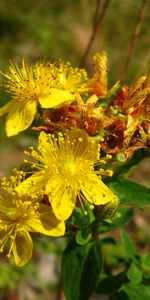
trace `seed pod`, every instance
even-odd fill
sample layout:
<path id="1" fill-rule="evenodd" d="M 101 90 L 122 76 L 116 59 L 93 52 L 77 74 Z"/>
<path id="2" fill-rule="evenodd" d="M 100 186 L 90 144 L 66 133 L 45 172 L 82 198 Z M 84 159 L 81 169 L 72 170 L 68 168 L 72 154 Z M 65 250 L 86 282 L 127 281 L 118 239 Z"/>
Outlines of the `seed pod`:
<path id="1" fill-rule="evenodd" d="M 96 208 L 96 218 L 99 219 L 111 219 L 114 215 L 118 207 L 120 202 L 118 197 L 115 194 L 111 201 L 107 203 L 104 205 L 100 205 L 100 206 Z"/>

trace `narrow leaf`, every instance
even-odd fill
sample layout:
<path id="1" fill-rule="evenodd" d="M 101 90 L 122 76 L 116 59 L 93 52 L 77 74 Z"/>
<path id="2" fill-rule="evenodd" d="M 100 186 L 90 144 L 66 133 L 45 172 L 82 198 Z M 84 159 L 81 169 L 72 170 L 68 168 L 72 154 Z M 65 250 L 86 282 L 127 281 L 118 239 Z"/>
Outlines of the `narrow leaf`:
<path id="1" fill-rule="evenodd" d="M 131 260 L 129 259 L 134 259 L 134 245 L 132 241 L 125 230 L 123 229 L 121 229 L 121 235 L 124 246 L 125 252 L 125 256 L 127 261 Z"/>

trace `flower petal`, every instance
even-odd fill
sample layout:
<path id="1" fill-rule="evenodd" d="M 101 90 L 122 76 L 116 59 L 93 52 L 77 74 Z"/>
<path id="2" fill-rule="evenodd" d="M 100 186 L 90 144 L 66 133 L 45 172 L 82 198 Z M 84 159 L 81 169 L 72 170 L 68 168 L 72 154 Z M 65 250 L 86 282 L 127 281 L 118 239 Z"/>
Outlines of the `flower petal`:
<path id="1" fill-rule="evenodd" d="M 113 192 L 96 176 L 98 175 L 88 175 L 87 179 L 86 177 L 83 184 L 81 187 L 81 190 L 86 199 L 91 203 L 95 205 L 99 205 L 104 204 L 110 201 L 111 201 L 114 196 Z"/>
<path id="2" fill-rule="evenodd" d="M 68 132 L 67 138 L 70 142 L 72 148 L 72 152 L 76 158 L 78 157 L 82 157 L 86 156 L 86 159 L 90 158 L 89 159 L 89 161 L 94 163 L 99 157 L 99 145 L 92 140 L 90 136 L 84 131 L 80 129 L 73 129 Z"/>
<path id="3" fill-rule="evenodd" d="M 27 225 L 30 226 L 30 230 L 32 228 L 33 231 L 42 233 L 49 236 L 60 236 L 64 235 L 65 231 L 65 224 L 64 222 L 57 219 L 56 218 L 49 205 L 44 204 L 40 204 L 38 210 L 39 214 L 35 214 L 35 212 L 30 218 Z"/>
<path id="4" fill-rule="evenodd" d="M 65 186 L 63 181 L 59 185 L 58 181 L 51 180 L 50 184 L 51 185 L 47 184 L 46 189 L 46 193 L 49 194 L 49 200 L 52 207 L 54 213 L 56 217 L 60 220 L 67 220 L 70 216 L 75 206 L 76 198 L 76 196 L 72 187 L 66 186 Z"/>
<path id="5" fill-rule="evenodd" d="M 15 100 L 13 101 L 14 100 L 10 101 L 7 103 L 1 108 L 0 109 L 0 116 L 1 116 L 11 111 L 11 110 L 14 106 L 16 102 Z"/>
<path id="6" fill-rule="evenodd" d="M 20 101 L 19 103 L 15 102 L 14 106 L 13 107 L 10 111 L 7 116 L 6 123 L 6 130 L 7 136 L 11 136 L 16 135 L 20 132 L 28 128 L 32 122 L 35 116 L 37 109 L 37 102 L 35 101 L 30 101 L 24 102 L 26 101 Z"/>
<path id="7" fill-rule="evenodd" d="M 38 149 L 44 159 L 44 162 L 48 164 L 46 165 L 49 165 L 49 161 L 53 162 L 54 160 L 54 163 L 56 159 L 58 159 L 56 151 L 56 142 L 55 145 L 53 140 L 52 142 L 52 140 L 48 134 L 47 134 L 43 131 L 42 131 L 39 136 L 38 147 Z"/>
<path id="8" fill-rule="evenodd" d="M 20 267 L 24 266 L 29 260 L 31 258 L 32 254 L 33 245 L 32 240 L 29 233 L 25 231 L 17 234 L 16 237 L 12 250 L 13 252 L 16 265 Z"/>
<path id="9" fill-rule="evenodd" d="M 56 89 L 52 87 L 49 95 L 42 96 L 44 97 L 39 97 L 39 102 L 42 108 L 51 108 L 58 107 L 67 102 L 71 102 L 75 100 L 75 96 L 71 93 L 69 91 Z"/>
<path id="10" fill-rule="evenodd" d="M 16 187 L 16 191 L 22 195 L 29 194 L 33 194 L 45 188 L 45 186 L 50 177 L 49 173 L 43 173 L 43 171 L 39 171 L 32 175 L 21 183 Z"/>

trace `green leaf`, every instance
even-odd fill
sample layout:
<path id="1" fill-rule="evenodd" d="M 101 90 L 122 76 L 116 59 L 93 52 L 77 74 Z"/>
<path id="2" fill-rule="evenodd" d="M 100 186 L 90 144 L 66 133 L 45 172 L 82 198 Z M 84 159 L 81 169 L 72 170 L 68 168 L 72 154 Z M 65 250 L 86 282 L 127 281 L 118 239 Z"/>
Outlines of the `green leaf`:
<path id="1" fill-rule="evenodd" d="M 84 228 L 90 224 L 95 220 L 94 212 L 93 211 L 90 207 L 90 203 L 89 205 L 85 200 L 84 205 L 84 207 L 87 213 L 86 215 L 83 210 L 84 209 L 82 209 L 78 207 L 76 207 L 73 213 L 73 216 L 74 222 L 78 227 L 82 229 L 83 228 Z"/>
<path id="2" fill-rule="evenodd" d="M 128 296 L 129 300 L 136 300 L 134 299 L 141 300 L 149 300 L 150 298 L 150 286 L 146 286 L 142 284 L 135 285 L 130 283 L 130 284 L 125 285 L 123 289 L 124 290 L 126 295 Z"/>
<path id="3" fill-rule="evenodd" d="M 141 258 L 141 267 L 145 270 L 149 271 L 150 269 L 150 253 L 146 253 L 142 255 Z"/>
<path id="4" fill-rule="evenodd" d="M 142 280 L 142 273 L 140 269 L 138 268 L 134 262 L 132 262 L 127 272 L 127 276 L 130 281 L 135 284 L 137 284 L 141 282 Z"/>
<path id="5" fill-rule="evenodd" d="M 125 255 L 126 261 L 129 261 L 130 259 L 134 260 L 135 259 L 134 254 L 135 254 L 134 249 L 134 245 L 132 241 L 125 230 L 123 229 L 121 229 L 121 236 L 124 246 L 125 251 Z"/>
<path id="6" fill-rule="evenodd" d="M 81 245 L 87 244 L 90 240 L 92 236 L 92 233 L 89 228 L 84 229 L 79 231 L 78 232 L 76 236 L 76 242 Z"/>
<path id="7" fill-rule="evenodd" d="M 150 189 L 138 183 L 134 182 L 134 181 L 124 177 L 117 177 L 119 178 L 114 181 L 108 183 L 109 186 L 118 196 L 122 204 L 131 205 L 150 205 Z"/>
<path id="8" fill-rule="evenodd" d="M 146 158 L 150 157 L 150 150 L 146 149 L 139 149 L 133 153 L 132 157 L 129 158 L 124 162 L 120 164 L 121 163 L 117 163 L 116 168 L 112 177 L 111 178 L 107 178 L 106 181 L 110 182 L 116 180 L 119 175 L 128 173 L 131 168 L 136 165 L 145 158 Z"/>
<path id="9" fill-rule="evenodd" d="M 62 279 L 65 293 L 67 300 L 88 300 L 90 296 L 96 288 L 99 281 L 99 276 L 101 271 L 102 263 L 100 244 L 100 241 L 96 241 L 82 246 L 78 245 L 74 242 L 70 243 L 64 252 L 62 259 Z"/>
<path id="10" fill-rule="evenodd" d="M 101 223 L 100 228 L 100 232 L 104 232 L 111 231 L 130 221 L 133 217 L 133 209 L 125 208 L 120 208 L 117 213 L 116 216 L 113 217 L 111 221 L 111 223 L 106 223 L 108 222 L 103 221 L 103 223 Z"/>
<path id="11" fill-rule="evenodd" d="M 127 276 L 126 278 L 126 273 L 124 272 L 121 273 L 114 276 L 109 276 L 100 281 L 100 282 L 96 290 L 97 293 L 104 294 L 111 294 L 115 292 L 121 288 L 123 284 L 127 283 L 128 281 Z"/>

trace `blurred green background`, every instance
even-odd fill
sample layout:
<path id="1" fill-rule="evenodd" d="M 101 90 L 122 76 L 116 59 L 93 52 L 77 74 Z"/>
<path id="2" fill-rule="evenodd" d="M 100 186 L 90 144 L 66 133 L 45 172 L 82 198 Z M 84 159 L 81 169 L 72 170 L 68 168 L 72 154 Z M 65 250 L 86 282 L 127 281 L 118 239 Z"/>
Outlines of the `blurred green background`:
<path id="1" fill-rule="evenodd" d="M 82 57 L 90 37 L 92 29 L 92 22 L 96 4 L 96 0 L 17 0 L 0 0 L 0 70 L 7 71 L 9 64 L 9 60 L 18 63 L 23 56 L 27 61 L 34 62 L 39 58 L 46 57 L 50 59 L 58 58 L 62 58 L 69 61 L 75 66 L 79 66 Z M 57 276 L 59 269 L 56 264 L 59 260 L 59 253 L 64 246 L 63 240 L 54 245 L 51 239 L 43 238 L 39 242 L 35 241 L 35 256 L 32 262 L 24 269 L 18 271 L 16 267 L 7 265 L 5 258 L 2 259 L 0 269 L 0 299 L 9 300 L 29 300 L 56 299 L 55 295 L 52 291 L 56 289 L 57 283 Z M 100 29 L 96 37 L 86 62 L 86 68 L 91 73 L 92 59 L 92 55 L 97 51 L 105 50 L 108 54 L 109 83 L 110 85 L 121 78 L 127 58 L 127 54 L 142 0 L 111 0 L 107 12 Z M 18 136 L 7 139 L 5 135 L 4 126 L 4 122 L 5 116 L 0 121 L 0 158 L 1 162 L 0 177 L 10 173 L 10 169 L 20 163 L 23 157 L 23 150 L 29 145 L 34 144 L 34 135 L 28 135 L 28 131 Z M 133 56 L 127 73 L 125 77 L 125 81 L 131 84 L 139 74 L 150 71 L 150 50 L 149 46 L 150 32 L 150 0 L 147 4 L 139 38 L 133 52 Z M 140 171 L 134 175 L 138 180 L 148 185 L 148 169 L 144 167 L 141 175 Z M 147 229 L 138 232 L 142 237 L 143 245 L 149 236 L 146 223 L 140 214 L 140 219 L 136 219 L 137 223 L 143 222 Z M 10 98 L 1 87 L 0 94 L 0 107 Z M 18 290 L 19 295 L 14 293 L 8 293 L 8 290 Z M 56 256 L 49 254 L 49 250 L 57 254 Z M 100 1 L 102 7 L 105 0 Z M 46 269 L 48 261 L 50 268 Z"/>

